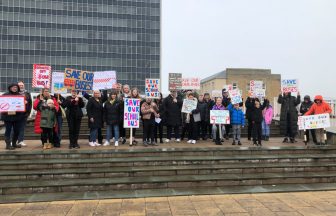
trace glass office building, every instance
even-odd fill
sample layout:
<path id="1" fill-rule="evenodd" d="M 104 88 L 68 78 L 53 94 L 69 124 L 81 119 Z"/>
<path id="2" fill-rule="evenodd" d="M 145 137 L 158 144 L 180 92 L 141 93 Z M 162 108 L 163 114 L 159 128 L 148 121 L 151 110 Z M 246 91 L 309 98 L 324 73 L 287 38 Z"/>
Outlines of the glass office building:
<path id="1" fill-rule="evenodd" d="M 0 73 L 1 77 L 0 91 L 5 91 L 9 83 L 23 80 L 26 84 L 26 89 L 31 90 L 33 63 L 51 65 L 53 71 L 64 71 L 65 67 L 90 71 L 116 70 L 118 82 L 138 87 L 143 93 L 144 89 L 145 78 L 160 78 L 161 16 L 161 0 L 0 0 Z"/>

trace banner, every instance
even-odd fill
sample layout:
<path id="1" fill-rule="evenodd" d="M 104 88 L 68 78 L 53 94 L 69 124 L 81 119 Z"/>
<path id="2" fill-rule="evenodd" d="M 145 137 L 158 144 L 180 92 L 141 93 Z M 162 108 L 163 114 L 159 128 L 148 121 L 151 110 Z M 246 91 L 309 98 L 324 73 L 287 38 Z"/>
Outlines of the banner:
<path id="1" fill-rule="evenodd" d="M 145 92 L 146 98 L 160 98 L 160 79 L 146 79 L 145 84 Z"/>
<path id="2" fill-rule="evenodd" d="M 93 86 L 94 74 L 93 72 L 84 71 L 73 69 L 66 68 L 65 71 L 64 82 L 64 86 L 68 89 L 72 89 L 82 91 L 89 91 L 93 90 Z"/>
<path id="3" fill-rule="evenodd" d="M 140 99 L 138 99 L 124 98 L 124 128 L 139 128 L 140 120 Z"/>
<path id="4" fill-rule="evenodd" d="M 64 72 L 52 72 L 52 81 L 51 90 L 52 94 L 58 93 L 59 94 L 65 94 L 67 93 L 67 89 L 64 86 Z"/>
<path id="5" fill-rule="evenodd" d="M 210 124 L 230 124 L 230 114 L 229 110 L 210 110 Z"/>
<path id="6" fill-rule="evenodd" d="M 0 96 L 0 112 L 25 112 L 26 110 L 25 101 L 25 97 L 23 96 L 8 96 L 4 95 L 6 96 Z"/>
<path id="7" fill-rule="evenodd" d="M 93 90 L 99 90 L 108 89 L 112 89 L 115 85 L 117 82 L 116 76 L 116 72 L 114 71 L 104 71 L 100 72 L 94 72 L 93 86 Z"/>
<path id="8" fill-rule="evenodd" d="M 299 115 L 298 122 L 299 130 L 304 130 L 325 128 L 329 128 L 330 126 L 330 115 L 328 114 L 321 114 L 319 115 L 300 116 Z"/>
<path id="9" fill-rule="evenodd" d="M 169 89 L 170 91 L 175 90 L 181 90 L 182 88 L 182 74 L 180 73 L 169 73 Z"/>
<path id="10" fill-rule="evenodd" d="M 220 90 L 212 90 L 211 94 L 212 98 L 223 97 L 222 95 L 222 91 Z"/>
<path id="11" fill-rule="evenodd" d="M 200 78 L 182 78 L 182 89 L 187 90 L 199 90 L 200 88 Z"/>
<path id="12" fill-rule="evenodd" d="M 235 89 L 230 91 L 229 90 L 229 94 L 231 99 L 231 103 L 233 104 L 237 104 L 242 103 L 242 99 L 241 94 L 239 89 Z"/>
<path id="13" fill-rule="evenodd" d="M 51 70 L 51 66 L 47 65 L 35 64 L 33 66 L 33 70 L 32 87 L 35 88 L 50 88 Z"/>
<path id="14" fill-rule="evenodd" d="M 297 93 L 298 91 L 298 79 L 283 79 L 281 82 L 281 89 L 283 93 L 291 92 L 292 93 Z"/>
<path id="15" fill-rule="evenodd" d="M 184 99 L 181 112 L 184 113 L 190 113 L 197 108 L 197 100 L 194 100 Z"/>

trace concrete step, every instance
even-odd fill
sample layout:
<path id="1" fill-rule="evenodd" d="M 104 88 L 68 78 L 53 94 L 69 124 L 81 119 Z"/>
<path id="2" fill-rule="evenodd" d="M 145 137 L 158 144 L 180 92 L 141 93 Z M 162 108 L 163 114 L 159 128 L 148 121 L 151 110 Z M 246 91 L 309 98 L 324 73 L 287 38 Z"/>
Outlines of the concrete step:
<path id="1" fill-rule="evenodd" d="M 197 175 L 165 176 L 131 177 L 105 178 L 79 179 L 44 180 L 34 180 L 30 181 L 14 180 L 1 183 L 0 190 L 2 195 L 36 193 L 46 193 L 90 191 L 118 190 L 151 189 L 178 188 L 191 187 L 189 188 L 208 187 L 235 186 L 252 186 L 286 184 L 292 184 L 329 183 L 336 182 L 336 172 L 302 172 L 304 173 L 296 172 L 292 173 L 274 173 L 240 174 Z"/>

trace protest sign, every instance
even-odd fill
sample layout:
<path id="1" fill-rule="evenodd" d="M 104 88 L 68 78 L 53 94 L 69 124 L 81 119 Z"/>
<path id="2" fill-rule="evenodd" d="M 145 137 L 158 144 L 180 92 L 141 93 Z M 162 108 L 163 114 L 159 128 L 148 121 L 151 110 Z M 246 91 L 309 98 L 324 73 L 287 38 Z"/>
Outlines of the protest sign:
<path id="1" fill-rule="evenodd" d="M 200 89 L 200 78 L 182 78 L 182 89 L 187 90 L 196 90 Z"/>
<path id="2" fill-rule="evenodd" d="M 256 89 L 263 89 L 263 81 L 253 80 L 251 80 L 250 83 L 250 91 L 252 91 L 252 92 Z"/>
<path id="3" fill-rule="evenodd" d="M 328 114 L 320 114 L 318 115 L 300 116 L 299 115 L 298 122 L 299 130 L 320 129 L 321 128 L 329 128 L 330 126 L 330 115 Z"/>
<path id="4" fill-rule="evenodd" d="M 194 100 L 184 99 L 181 112 L 184 113 L 190 113 L 194 110 L 196 109 L 197 105 L 197 100 Z"/>
<path id="5" fill-rule="evenodd" d="M 115 84 L 117 83 L 116 76 L 116 72 L 114 71 L 100 71 L 98 72 L 94 72 L 93 86 L 93 90 L 111 89 L 112 89 Z"/>
<path id="6" fill-rule="evenodd" d="M 251 93 L 253 93 L 253 97 L 258 98 L 264 98 L 266 96 L 266 92 L 265 89 L 253 89 L 255 90 Z"/>
<path id="7" fill-rule="evenodd" d="M 230 124 L 230 114 L 229 110 L 210 110 L 210 124 Z"/>
<path id="8" fill-rule="evenodd" d="M 231 103 L 233 104 L 237 104 L 242 103 L 242 99 L 241 94 L 239 89 L 235 89 L 230 91 L 229 90 L 229 94 L 231 99 Z"/>
<path id="9" fill-rule="evenodd" d="M 169 73 L 169 89 L 170 91 L 174 90 L 178 90 L 182 89 L 182 74 L 180 73 Z"/>
<path id="10" fill-rule="evenodd" d="M 54 95 L 55 93 L 62 94 L 66 94 L 67 92 L 67 90 L 64 86 L 64 72 L 53 72 L 52 75 L 52 80 L 51 91 Z"/>
<path id="11" fill-rule="evenodd" d="M 160 79 L 146 79 L 145 82 L 145 92 L 146 98 L 160 98 Z"/>
<path id="12" fill-rule="evenodd" d="M 283 93 L 291 92 L 292 93 L 297 93 L 298 91 L 298 79 L 283 79 L 281 82 L 281 89 Z"/>
<path id="13" fill-rule="evenodd" d="M 0 112 L 24 112 L 26 111 L 25 102 L 25 97 L 23 96 L 0 96 Z"/>
<path id="14" fill-rule="evenodd" d="M 66 68 L 65 71 L 64 82 L 64 86 L 68 89 L 73 89 L 81 91 L 89 91 L 93 90 L 93 86 L 94 74 L 93 72 L 84 71 L 73 69 Z"/>
<path id="15" fill-rule="evenodd" d="M 47 65 L 35 64 L 33 66 L 33 70 L 32 87 L 35 88 L 50 88 L 51 70 L 51 66 Z"/>
<path id="16" fill-rule="evenodd" d="M 140 120 L 140 99 L 138 99 L 124 98 L 124 128 L 139 128 Z"/>
<path id="17" fill-rule="evenodd" d="M 222 97 L 222 91 L 220 90 L 213 90 L 211 93 L 212 98 Z"/>
<path id="18" fill-rule="evenodd" d="M 224 89 L 227 91 L 229 91 L 233 90 L 233 85 L 229 84 L 230 85 L 224 85 Z"/>

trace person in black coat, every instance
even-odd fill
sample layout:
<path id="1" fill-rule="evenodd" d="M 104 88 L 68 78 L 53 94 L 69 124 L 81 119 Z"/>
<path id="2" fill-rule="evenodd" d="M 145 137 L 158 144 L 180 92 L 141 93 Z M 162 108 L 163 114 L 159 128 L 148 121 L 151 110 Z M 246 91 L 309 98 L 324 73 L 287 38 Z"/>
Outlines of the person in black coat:
<path id="1" fill-rule="evenodd" d="M 227 91 L 224 87 L 224 89 L 222 89 L 222 96 L 223 96 L 222 100 L 222 104 L 226 109 L 231 103 L 231 98 L 230 98 L 228 90 Z M 231 125 L 231 124 L 226 124 L 225 127 L 225 133 L 224 137 L 227 141 L 229 138 L 230 131 Z"/>
<path id="2" fill-rule="evenodd" d="M 245 102 L 246 112 L 246 114 L 245 114 L 248 121 L 248 140 L 251 140 L 252 134 L 252 127 L 253 129 L 252 120 L 252 116 L 251 114 L 254 108 L 256 99 L 258 101 L 260 100 L 257 98 L 248 97 Z"/>
<path id="3" fill-rule="evenodd" d="M 22 146 L 26 146 L 26 144 L 24 142 L 24 134 L 27 121 L 27 120 L 30 115 L 32 108 L 32 98 L 30 93 L 25 89 L 25 85 L 24 85 L 23 81 L 19 81 L 18 83 L 19 87 L 19 93 L 25 97 L 25 107 L 26 105 L 25 117 L 22 122 L 21 127 L 19 131 L 18 140 L 18 144 Z"/>
<path id="4" fill-rule="evenodd" d="M 98 130 L 102 128 L 103 126 L 103 105 L 101 97 L 100 91 L 94 91 L 93 95 L 94 96 L 89 99 L 86 107 L 87 111 L 88 119 L 89 123 L 90 133 L 89 145 L 93 147 L 95 146 L 99 146 L 102 145 L 96 142 L 98 133 Z"/>
<path id="5" fill-rule="evenodd" d="M 183 120 L 185 123 L 188 134 L 188 143 L 192 144 L 196 144 L 196 140 L 198 140 L 199 130 L 199 123 L 201 119 L 200 116 L 200 109 L 198 101 L 197 104 L 196 109 L 192 110 L 191 113 L 183 113 Z M 190 93 L 187 98 L 189 100 L 193 100 L 197 101 L 197 98 L 195 98 L 193 93 Z M 197 116 L 198 114 L 198 118 L 197 120 Z"/>
<path id="6" fill-rule="evenodd" d="M 292 96 L 291 93 L 289 93 L 279 94 L 278 101 L 279 104 L 281 104 L 280 119 L 280 130 L 282 134 L 284 134 L 285 138 L 284 138 L 283 142 L 287 142 L 290 140 L 291 143 L 295 143 L 295 137 L 297 133 L 298 128 L 297 124 L 298 120 L 298 113 L 297 106 L 299 105 L 301 101 L 299 91 L 297 97 Z"/>
<path id="7" fill-rule="evenodd" d="M 263 116 L 262 111 L 263 109 L 259 101 L 255 101 L 255 104 L 250 114 L 251 114 L 252 128 L 253 140 L 253 144 L 261 146 L 262 145 L 261 141 L 262 135 L 262 126 Z"/>
<path id="8" fill-rule="evenodd" d="M 207 139 L 207 132 L 208 124 L 210 117 L 210 112 L 208 107 L 208 103 L 204 100 L 204 96 L 203 95 L 199 95 L 198 101 L 198 105 L 200 113 L 201 120 L 199 124 L 200 124 L 201 134 L 202 139 L 205 140 Z"/>
<path id="9" fill-rule="evenodd" d="M 18 112 L 13 111 L 9 112 L 3 112 L 1 116 L 1 120 L 3 120 L 5 125 L 5 137 L 6 149 L 9 150 L 13 150 L 16 148 L 21 148 L 21 145 L 17 144 L 18 139 L 20 131 L 21 128 L 25 118 L 25 112 Z M 18 84 L 14 83 L 8 86 L 8 92 L 2 95 L 5 96 L 21 96 L 19 92 L 19 88 Z M 11 135 L 12 129 L 14 132 L 12 137 L 11 139 Z"/>
<path id="10" fill-rule="evenodd" d="M 171 91 L 170 95 L 165 98 L 163 102 L 163 108 L 165 112 L 166 121 L 167 127 L 167 137 L 166 142 L 170 142 L 170 141 L 172 137 L 172 129 L 174 129 L 174 133 L 176 141 L 180 143 L 180 137 L 179 126 L 180 128 L 182 122 L 181 115 L 181 110 L 183 102 L 182 101 L 180 97 L 177 97 L 177 92 L 175 91 Z"/>
<path id="11" fill-rule="evenodd" d="M 159 131 L 159 135 L 160 143 L 163 143 L 163 125 L 165 124 L 166 120 L 164 113 L 165 111 L 164 112 L 163 102 L 162 93 L 160 93 L 160 98 L 155 100 L 154 101 L 155 105 L 156 103 L 155 110 L 156 108 L 155 112 L 156 112 L 158 117 L 156 117 L 161 119 L 160 123 L 156 122 L 155 121 L 154 134 L 154 138 L 156 143 L 158 143 L 158 134 L 157 134 Z"/>
<path id="12" fill-rule="evenodd" d="M 304 97 L 304 101 L 301 104 L 300 109 L 300 113 L 302 116 L 310 109 L 314 102 L 312 102 L 309 95 L 307 95 Z M 315 130 L 311 129 L 312 130 L 306 130 L 305 134 L 307 138 L 307 142 L 309 142 L 310 138 L 309 136 L 309 132 L 311 133 L 313 140 L 313 141 L 316 145 L 317 142 Z"/>
<path id="13" fill-rule="evenodd" d="M 122 111 L 121 100 L 120 102 L 117 96 L 119 94 L 115 91 L 112 91 L 108 99 L 104 104 L 103 115 L 104 113 L 104 123 L 105 121 L 107 127 L 106 136 L 106 140 L 104 144 L 104 146 L 106 146 L 110 145 L 110 140 L 114 134 L 115 141 L 114 145 L 117 146 L 119 145 L 119 124 L 121 119 Z M 114 131 L 114 133 L 111 132 Z"/>
<path id="14" fill-rule="evenodd" d="M 64 105 L 65 98 L 60 94 L 56 93 L 55 92 L 54 96 L 55 97 L 60 107 L 56 114 L 57 122 L 57 127 L 58 125 L 57 131 L 58 132 L 54 134 L 53 139 L 54 143 L 54 147 L 59 148 L 60 148 L 60 144 L 62 139 L 61 132 L 63 122 L 62 109 L 63 108 L 65 108 Z"/>
<path id="15" fill-rule="evenodd" d="M 204 101 L 207 105 L 208 110 L 208 114 L 209 118 L 207 120 L 207 128 L 206 130 L 208 135 L 205 137 L 208 138 L 213 139 L 212 134 L 213 125 L 210 122 L 210 109 L 211 111 L 214 105 L 215 105 L 215 101 L 210 98 L 210 94 L 209 93 L 205 93 L 204 96 Z"/>
<path id="16" fill-rule="evenodd" d="M 62 106 L 67 109 L 66 110 L 66 116 L 68 124 L 69 134 L 69 141 L 70 141 L 69 145 L 69 149 L 76 148 L 80 148 L 79 144 L 78 143 L 79 134 L 81 122 L 83 115 L 82 109 L 84 106 L 83 98 L 79 97 L 76 90 L 72 90 L 71 92 L 71 96 L 69 96 L 62 102 Z"/>

